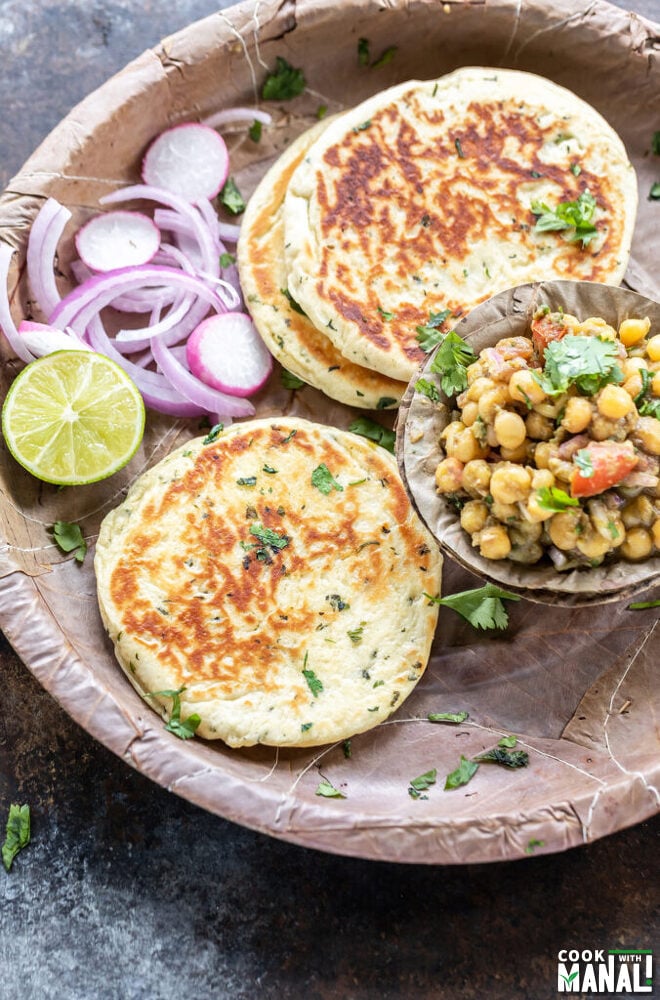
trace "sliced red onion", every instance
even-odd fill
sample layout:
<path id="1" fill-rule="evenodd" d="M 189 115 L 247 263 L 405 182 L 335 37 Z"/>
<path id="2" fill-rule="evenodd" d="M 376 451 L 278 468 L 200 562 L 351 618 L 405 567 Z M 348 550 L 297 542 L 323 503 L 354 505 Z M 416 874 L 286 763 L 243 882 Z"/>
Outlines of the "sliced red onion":
<path id="1" fill-rule="evenodd" d="M 155 340 L 152 345 L 154 358 L 160 369 L 170 382 L 173 387 L 192 402 L 203 407 L 207 411 L 222 415 L 251 417 L 256 412 L 254 407 L 248 400 L 230 396 L 209 387 L 184 368 L 161 341 Z"/>
<path id="2" fill-rule="evenodd" d="M 156 137 L 145 154 L 142 167 L 142 178 L 146 185 L 157 186 L 182 197 L 192 204 L 215 197 L 226 181 L 229 171 L 229 156 L 225 142 L 215 130 L 204 124 L 187 122 L 166 130 Z"/>
<path id="3" fill-rule="evenodd" d="M 88 267 L 97 272 L 105 272 L 116 269 L 117 261 L 121 261 L 123 266 L 135 266 L 148 263 L 156 256 L 161 240 L 161 234 L 153 220 L 141 213 L 131 211 L 119 210 L 104 213 L 94 217 L 78 230 L 75 239 L 76 248 L 81 259 Z"/>
<path id="4" fill-rule="evenodd" d="M 160 309 L 155 310 L 148 326 L 135 329 L 122 329 L 116 334 L 115 345 L 123 354 L 148 348 L 154 338 L 165 337 L 165 341 L 168 345 L 176 343 L 193 330 L 199 321 L 197 317 L 201 311 L 203 317 L 207 313 L 209 308 L 208 303 L 187 296 L 168 312 L 165 317 L 159 318 Z M 190 315 L 193 304 L 198 305 L 192 320 L 187 323 L 182 322 Z"/>
<path id="5" fill-rule="evenodd" d="M 251 122 L 255 120 L 267 125 L 272 122 L 272 116 L 268 113 L 258 109 L 252 109 L 245 107 L 239 107 L 232 109 L 228 109 L 217 112 L 209 116 L 203 120 L 203 124 L 212 128 L 219 128 L 225 125 L 240 122 Z"/>
<path id="6" fill-rule="evenodd" d="M 14 252 L 13 248 L 5 243 L 0 243 L 0 327 L 13 352 L 21 360 L 27 363 L 35 359 L 17 330 L 12 318 L 8 292 L 8 279 L 10 263 Z"/>
<path id="7" fill-rule="evenodd" d="M 54 199 L 48 198 L 34 220 L 30 233 L 27 250 L 27 266 L 29 282 L 36 301 L 41 310 L 48 319 L 61 299 L 56 283 L 54 269 L 54 259 L 58 244 L 66 224 L 71 217 L 71 212 Z"/>
<path id="8" fill-rule="evenodd" d="M 240 233 L 240 226 L 227 223 L 219 222 L 218 227 L 219 236 L 221 240 L 233 243 L 237 243 Z"/>
<path id="9" fill-rule="evenodd" d="M 107 204 L 137 199 L 144 199 L 159 202 L 174 210 L 190 222 L 196 239 L 198 243 L 204 269 L 215 274 L 219 274 L 219 265 L 213 237 L 207 226 L 193 206 L 177 195 L 150 185 L 133 185 L 105 196 L 100 199 L 101 204 Z"/>
<path id="10" fill-rule="evenodd" d="M 219 222 L 217 214 L 211 202 L 207 199 L 202 199 L 197 203 L 196 207 L 214 239 L 216 246 L 216 252 L 219 251 L 218 245 L 219 241 Z"/>
<path id="11" fill-rule="evenodd" d="M 138 289 L 129 295 L 118 296 L 112 303 L 112 308 L 120 312 L 135 313 L 143 313 L 150 312 L 154 305 L 159 305 L 161 309 L 171 305 L 177 297 L 176 293 L 170 289 L 163 289 L 158 295 L 155 289 L 151 288 L 143 292 Z M 70 265 L 70 269 L 78 284 L 82 284 L 86 281 L 95 276 L 95 272 L 91 271 L 81 260 L 73 260 Z"/>
<path id="12" fill-rule="evenodd" d="M 19 323 L 18 331 L 31 354 L 35 357 L 41 357 L 59 350 L 92 350 L 89 346 L 83 342 L 76 335 L 67 333 L 61 330 L 48 325 L 24 320 Z"/>

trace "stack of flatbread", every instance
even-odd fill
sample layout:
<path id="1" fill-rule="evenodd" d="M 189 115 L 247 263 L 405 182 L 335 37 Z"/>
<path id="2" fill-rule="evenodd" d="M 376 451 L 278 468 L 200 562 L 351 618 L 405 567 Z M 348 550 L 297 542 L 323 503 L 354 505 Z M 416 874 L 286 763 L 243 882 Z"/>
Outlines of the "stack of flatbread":
<path id="1" fill-rule="evenodd" d="M 506 288 L 534 280 L 573 279 L 619 284 L 626 270 L 637 205 L 636 177 L 621 140 L 598 112 L 569 91 L 536 75 L 509 70 L 467 67 L 436 80 L 407 82 L 378 94 L 349 111 L 314 126 L 291 145 L 263 178 L 245 213 L 238 250 L 240 276 L 249 311 L 266 344 L 283 367 L 338 401 L 367 409 L 395 407 L 424 356 L 417 337 L 420 325 L 447 331 L 476 304 Z M 589 221 L 598 231 L 585 242 L 559 211 L 556 228 L 536 229 L 541 204 L 552 214 L 560 206 L 582 199 L 596 199 Z"/>

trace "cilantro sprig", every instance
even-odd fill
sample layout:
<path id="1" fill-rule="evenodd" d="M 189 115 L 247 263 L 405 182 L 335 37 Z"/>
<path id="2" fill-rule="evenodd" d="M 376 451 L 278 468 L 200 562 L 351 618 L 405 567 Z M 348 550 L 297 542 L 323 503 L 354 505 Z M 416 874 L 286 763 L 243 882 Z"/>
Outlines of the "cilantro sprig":
<path id="1" fill-rule="evenodd" d="M 536 492 L 538 506 L 545 510 L 557 512 L 562 512 L 571 507 L 579 507 L 579 500 L 571 496 L 561 489 L 553 486 L 554 487 L 543 487 Z"/>
<path id="2" fill-rule="evenodd" d="M 11 869 L 13 861 L 19 852 L 30 843 L 30 807 L 26 804 L 20 805 L 11 803 L 7 820 L 5 841 L 2 846 L 2 858 L 4 866 L 8 873 Z"/>
<path id="3" fill-rule="evenodd" d="M 410 780 L 408 791 L 409 794 L 413 799 L 426 798 L 428 797 L 421 794 L 428 789 L 435 784 L 437 776 L 437 769 L 434 768 L 417 777 Z"/>
<path id="4" fill-rule="evenodd" d="M 573 384 L 583 395 L 593 395 L 608 383 L 619 383 L 623 381 L 623 374 L 617 362 L 617 342 L 596 336 L 585 336 L 567 335 L 560 339 L 553 341 L 546 347 L 544 357 L 545 361 L 543 374 L 534 376 L 548 396 L 563 395 Z"/>
<path id="5" fill-rule="evenodd" d="M 544 202 L 533 201 L 531 205 L 531 212 L 538 217 L 534 230 L 535 234 L 551 231 L 563 231 L 572 229 L 573 233 L 569 237 L 569 242 L 581 242 L 583 250 L 598 234 L 598 230 L 592 221 L 597 205 L 596 200 L 587 189 L 578 196 L 577 200 L 561 202 L 553 209 Z"/>
<path id="6" fill-rule="evenodd" d="M 54 539 L 58 547 L 65 553 L 74 553 L 75 560 L 80 563 L 83 563 L 87 550 L 87 544 L 82 534 L 79 524 L 59 520 L 53 524 L 52 529 Z"/>
<path id="7" fill-rule="evenodd" d="M 318 467 L 314 469 L 311 475 L 311 482 L 319 491 L 325 495 L 329 495 L 333 489 L 342 493 L 343 487 L 334 477 L 325 463 L 321 463 Z"/>
<path id="8" fill-rule="evenodd" d="M 395 433 L 372 419 L 365 417 L 360 417 L 349 424 L 349 431 L 364 437 L 375 442 L 393 454 L 394 453 Z"/>
<path id="9" fill-rule="evenodd" d="M 291 66 L 284 58 L 277 56 L 275 70 L 269 74 L 264 82 L 261 95 L 263 100 L 290 100 L 304 91 L 306 83 L 302 70 Z"/>
<path id="10" fill-rule="evenodd" d="M 430 313 L 428 322 L 425 326 L 416 326 L 417 336 L 417 340 L 422 350 L 426 353 L 430 353 L 438 343 L 440 343 L 445 335 L 441 329 L 446 320 L 452 315 L 452 311 L 448 308 L 436 313 Z"/>
<path id="11" fill-rule="evenodd" d="M 194 737 L 197 729 L 201 722 L 201 718 L 198 713 L 193 713 L 184 720 L 181 720 L 181 700 L 180 696 L 186 689 L 185 685 L 176 690 L 165 690 L 148 693 L 148 697 L 155 697 L 160 696 L 172 699 L 172 705 L 170 713 L 170 717 L 165 726 L 166 731 L 171 732 L 179 738 L 184 740 Z"/>
<path id="12" fill-rule="evenodd" d="M 229 177 L 220 192 L 219 198 L 222 205 L 233 215 L 239 215 L 245 210 L 246 204 L 233 178 Z"/>
<path id="13" fill-rule="evenodd" d="M 315 792 L 316 795 L 328 798 L 336 798 L 345 799 L 346 795 L 336 788 L 327 780 L 321 780 L 319 783 Z"/>
<path id="14" fill-rule="evenodd" d="M 501 589 L 494 584 L 488 583 L 484 586 L 445 597 L 434 597 L 428 594 L 423 595 L 433 603 L 450 608 L 455 611 L 470 623 L 474 628 L 483 629 L 496 628 L 502 630 L 508 626 L 508 614 L 502 602 L 504 600 L 520 601 L 520 596 Z"/>
<path id="15" fill-rule="evenodd" d="M 441 386 L 446 396 L 453 396 L 467 389 L 467 367 L 477 361 L 476 356 L 469 345 L 454 331 L 449 331 L 442 339 L 430 367 L 430 372 L 442 375 Z"/>
<path id="16" fill-rule="evenodd" d="M 424 395 L 433 402 L 439 402 L 440 396 L 438 389 L 434 384 L 425 378 L 420 377 L 415 384 L 415 391 Z"/>

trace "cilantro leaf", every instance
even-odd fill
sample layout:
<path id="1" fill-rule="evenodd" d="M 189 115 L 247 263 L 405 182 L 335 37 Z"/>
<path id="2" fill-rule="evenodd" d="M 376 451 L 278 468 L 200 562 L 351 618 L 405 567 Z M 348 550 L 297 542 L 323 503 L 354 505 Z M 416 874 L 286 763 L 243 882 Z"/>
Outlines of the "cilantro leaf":
<path id="1" fill-rule="evenodd" d="M 318 106 L 316 113 L 317 120 L 322 120 L 327 114 L 328 110 L 328 106 L 323 104 Z"/>
<path id="2" fill-rule="evenodd" d="M 466 720 L 469 716 L 468 712 L 464 711 L 461 711 L 457 713 L 431 713 L 427 715 L 428 721 L 435 723 L 447 723 L 460 724 Z"/>
<path id="3" fill-rule="evenodd" d="M 660 182 L 654 182 L 651 187 L 648 196 L 648 200 L 660 200 Z"/>
<path id="4" fill-rule="evenodd" d="M 477 358 L 468 344 L 454 331 L 450 331 L 442 339 L 430 367 L 430 372 L 442 375 L 441 386 L 446 396 L 453 396 L 467 389 L 467 367 L 475 362 Z"/>
<path id="5" fill-rule="evenodd" d="M 236 480 L 237 484 L 243 486 L 251 487 L 256 486 L 257 480 L 257 476 L 250 476 L 248 477 L 241 477 Z"/>
<path id="6" fill-rule="evenodd" d="M 500 740 L 500 745 L 476 756 L 473 760 L 481 762 L 491 762 L 511 768 L 519 768 L 527 766 L 529 762 L 529 757 L 526 751 L 512 750 L 505 749 L 502 745 Z"/>
<path id="7" fill-rule="evenodd" d="M 80 563 L 83 563 L 87 550 L 87 544 L 83 536 L 79 524 L 62 521 L 56 521 L 53 525 L 52 530 L 55 542 L 62 551 L 66 553 L 74 552 L 75 560 Z"/>
<path id="8" fill-rule="evenodd" d="M 302 70 L 292 66 L 283 58 L 279 56 L 276 59 L 276 69 L 268 75 L 263 85 L 261 95 L 263 100 L 289 100 L 302 93 L 305 88 L 306 82 Z"/>
<path id="9" fill-rule="evenodd" d="M 423 394 L 433 402 L 438 402 L 440 399 L 440 395 L 438 389 L 433 383 L 422 377 L 417 380 L 415 387 L 415 391 Z"/>
<path id="10" fill-rule="evenodd" d="M 331 783 L 326 780 L 321 780 L 317 788 L 315 794 L 323 797 L 332 798 L 338 798 L 345 799 L 346 795 L 334 787 Z"/>
<path id="11" fill-rule="evenodd" d="M 539 507 L 546 510 L 558 512 L 563 512 L 569 507 L 579 507 L 579 502 L 577 498 L 572 497 L 563 490 L 555 486 L 551 487 L 544 487 L 536 491 L 537 502 Z"/>
<path id="12" fill-rule="evenodd" d="M 5 841 L 2 846 L 2 857 L 5 869 L 9 873 L 14 859 L 19 852 L 30 843 L 30 807 L 26 804 L 21 805 L 11 804 L 7 821 Z"/>
<path id="13" fill-rule="evenodd" d="M 411 797 L 417 799 L 422 797 L 421 793 L 427 790 L 436 783 L 437 773 L 437 769 L 434 768 L 411 780 L 409 784 L 408 792 Z"/>
<path id="14" fill-rule="evenodd" d="M 529 840 L 527 845 L 525 849 L 525 853 L 530 855 L 534 853 L 535 848 L 545 846 L 545 841 L 533 838 Z"/>
<path id="15" fill-rule="evenodd" d="M 641 402 L 638 408 L 639 414 L 642 416 L 652 416 L 660 420 L 660 399 L 656 399 L 644 398 Z"/>
<path id="16" fill-rule="evenodd" d="M 578 451 L 574 458 L 574 464 L 579 468 L 582 478 L 591 478 L 594 474 L 594 470 L 591 456 L 587 448 L 583 448 Z"/>
<path id="17" fill-rule="evenodd" d="M 246 204 L 233 178 L 229 177 L 220 192 L 219 198 L 221 203 L 231 214 L 236 215 L 240 214 L 246 209 Z"/>
<path id="18" fill-rule="evenodd" d="M 561 202 L 553 209 L 543 202 L 533 201 L 531 205 L 531 212 L 538 217 L 534 230 L 535 234 L 550 231 L 561 231 L 574 229 L 574 233 L 569 238 L 569 242 L 576 242 L 581 241 L 583 249 L 587 247 L 591 241 L 598 233 L 597 227 L 591 222 L 597 205 L 596 199 L 586 190 L 581 193 L 576 201 Z"/>
<path id="19" fill-rule="evenodd" d="M 236 256 L 228 252 L 225 252 L 220 255 L 219 261 L 221 269 L 225 269 L 236 263 Z"/>
<path id="20" fill-rule="evenodd" d="M 656 607 L 660 607 L 660 600 L 653 601 L 641 602 L 632 603 L 628 605 L 628 609 L 636 610 L 647 609 Z"/>
<path id="21" fill-rule="evenodd" d="M 498 747 L 509 748 L 514 748 L 517 744 L 517 737 L 513 735 L 509 735 L 501 738 L 498 742 Z"/>
<path id="22" fill-rule="evenodd" d="M 294 390 L 304 387 L 306 383 L 296 375 L 285 369 L 282 369 L 280 376 L 280 380 L 282 385 L 285 389 Z"/>
<path id="23" fill-rule="evenodd" d="M 445 309 L 437 313 L 430 313 L 429 320 L 425 326 L 417 326 L 417 340 L 422 350 L 426 353 L 430 353 L 437 344 L 441 342 L 444 337 L 444 333 L 439 329 L 452 314 L 451 309 Z"/>
<path id="24" fill-rule="evenodd" d="M 265 545 L 269 545 L 275 550 L 280 550 L 288 546 L 290 539 L 285 535 L 280 535 L 274 530 L 264 526 L 259 522 L 250 525 L 250 533 L 256 537 Z"/>
<path id="25" fill-rule="evenodd" d="M 394 431 L 384 427 L 372 419 L 365 417 L 360 417 L 350 423 L 349 431 L 364 437 L 375 442 L 393 454 L 394 453 L 395 435 Z"/>
<path id="26" fill-rule="evenodd" d="M 148 693 L 148 697 L 153 697 L 160 696 L 172 699 L 172 705 L 170 713 L 170 717 L 165 726 L 166 731 L 171 732 L 179 738 L 184 740 L 194 737 L 196 731 L 201 722 L 201 717 L 196 713 L 189 715 L 185 720 L 181 720 L 181 703 L 180 696 L 186 689 L 185 685 L 176 690 L 165 690 Z"/>
<path id="27" fill-rule="evenodd" d="M 445 790 L 451 790 L 466 784 L 470 781 L 479 768 L 479 764 L 461 755 L 459 766 L 452 772 L 447 775 L 444 786 Z"/>
<path id="28" fill-rule="evenodd" d="M 358 644 L 362 641 L 365 623 L 361 623 L 361 625 L 353 630 L 348 630 L 347 634 L 352 643 Z"/>
<path id="29" fill-rule="evenodd" d="M 325 495 L 330 494 L 333 489 L 342 493 L 343 488 L 333 476 L 327 466 L 322 462 L 318 467 L 314 469 L 311 475 L 311 482 L 319 491 Z"/>
<path id="30" fill-rule="evenodd" d="M 208 433 L 204 438 L 202 442 L 204 444 L 208 444 L 212 443 L 217 439 L 224 428 L 224 426 L 221 422 L 211 427 Z"/>
<path id="31" fill-rule="evenodd" d="M 378 58 L 371 63 L 371 68 L 380 68 L 392 61 L 397 51 L 397 46 L 396 45 L 386 48 Z"/>
<path id="32" fill-rule="evenodd" d="M 468 621 L 473 627 L 483 629 L 493 628 L 504 629 L 508 624 L 508 615 L 502 603 L 502 599 L 517 601 L 521 600 L 518 595 L 502 590 L 490 582 L 482 587 L 441 598 L 425 594 L 433 603 L 448 607 L 455 611 Z"/>
<path id="33" fill-rule="evenodd" d="M 368 39 L 363 37 L 358 39 L 357 48 L 358 64 L 362 66 L 368 66 L 370 59 L 370 44 Z"/>
<path id="34" fill-rule="evenodd" d="M 652 137 L 651 148 L 652 154 L 660 156 L 660 131 L 655 131 Z"/>
<path id="35" fill-rule="evenodd" d="M 250 127 L 248 131 L 249 138 L 255 143 L 259 143 L 261 139 L 263 126 L 260 120 L 255 119 Z"/>
<path id="36" fill-rule="evenodd" d="M 313 670 L 304 667 L 302 671 L 303 675 L 314 698 L 317 698 L 318 696 L 324 689 L 322 681 L 318 678 Z M 307 661 L 307 653 L 305 659 L 305 664 Z"/>
<path id="37" fill-rule="evenodd" d="M 288 289 L 280 289 L 281 292 L 285 297 L 289 303 L 291 310 L 303 316 L 306 317 L 307 315 L 300 305 L 292 296 Z"/>
<path id="38" fill-rule="evenodd" d="M 386 321 L 390 321 L 395 317 L 395 313 L 384 309 L 378 305 L 377 310 L 381 317 Z"/>
<path id="39" fill-rule="evenodd" d="M 608 383 L 623 381 L 623 375 L 617 363 L 617 345 L 615 341 L 597 337 L 567 335 L 559 340 L 552 341 L 545 349 L 545 363 L 543 375 L 537 379 L 548 395 L 561 395 L 573 384 L 585 395 L 592 395 Z"/>

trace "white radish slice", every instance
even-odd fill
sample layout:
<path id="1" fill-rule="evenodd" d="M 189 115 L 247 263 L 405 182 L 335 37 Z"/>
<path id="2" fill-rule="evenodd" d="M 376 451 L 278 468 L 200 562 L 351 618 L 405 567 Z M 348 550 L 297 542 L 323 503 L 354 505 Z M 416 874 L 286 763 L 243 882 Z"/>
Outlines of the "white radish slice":
<path id="1" fill-rule="evenodd" d="M 218 133 L 208 126 L 196 123 L 185 123 L 166 130 L 155 139 L 145 154 L 142 167 L 142 178 L 146 184 L 156 186 L 178 195 L 194 205 L 201 200 L 214 198 L 225 184 L 229 171 L 229 155 L 224 141 Z"/>
<path id="2" fill-rule="evenodd" d="M 96 216 L 84 225 L 76 234 L 75 243 L 80 259 L 95 272 L 107 272 L 122 267 L 143 265 L 150 262 L 158 252 L 161 236 L 160 231 L 152 220 L 141 213 L 121 210 L 109 212 Z"/>
<path id="3" fill-rule="evenodd" d="M 91 347 L 78 338 L 75 334 L 70 334 L 49 325 L 25 320 L 19 323 L 18 331 L 30 352 L 36 357 L 41 357 L 59 350 L 79 350 L 92 351 Z"/>
<path id="4" fill-rule="evenodd" d="M 204 320 L 191 334 L 186 345 L 188 364 L 192 373 L 212 388 L 237 396 L 246 397 L 260 389 L 267 380 L 272 370 L 272 358 L 249 316 L 243 313 L 229 312 L 212 316 Z"/>

